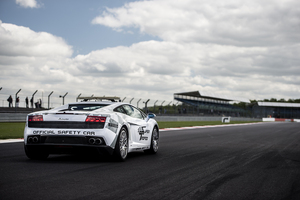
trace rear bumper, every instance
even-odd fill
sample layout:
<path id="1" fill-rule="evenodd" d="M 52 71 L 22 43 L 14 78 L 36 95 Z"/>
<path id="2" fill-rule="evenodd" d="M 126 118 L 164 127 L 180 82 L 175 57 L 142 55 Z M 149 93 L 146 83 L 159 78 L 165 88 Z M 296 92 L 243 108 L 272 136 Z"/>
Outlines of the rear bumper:
<path id="1" fill-rule="evenodd" d="M 69 145 L 49 144 L 44 144 L 42 145 L 25 145 L 25 149 L 26 148 L 33 150 L 45 152 L 51 154 L 86 154 L 97 153 L 107 155 L 113 155 L 114 151 L 115 150 L 108 146 L 100 146 L 96 147 L 75 145 Z"/>
<path id="2" fill-rule="evenodd" d="M 30 148 L 34 148 L 49 152 L 51 154 L 56 154 L 67 153 L 65 154 L 74 153 L 82 153 L 88 151 L 93 151 L 95 152 L 112 154 L 114 150 L 112 147 L 106 145 L 104 140 L 102 137 L 92 136 L 65 136 L 55 135 L 57 136 L 49 135 L 31 135 L 26 138 L 26 147 Z"/>
<path id="3" fill-rule="evenodd" d="M 95 136 L 75 136 L 55 135 L 28 135 L 26 139 L 26 143 L 27 145 L 46 144 L 58 144 L 69 145 L 67 144 L 76 145 L 88 145 L 88 146 L 106 145 L 105 140 L 104 141 L 103 137 Z M 97 144 L 96 142 L 97 139 Z"/>
<path id="4" fill-rule="evenodd" d="M 30 144 L 29 138 L 33 137 L 37 137 L 38 139 L 38 143 L 58 143 L 80 145 L 89 145 L 88 139 L 93 138 L 99 138 L 102 140 L 102 144 L 104 145 L 111 146 L 113 149 L 115 145 L 114 141 L 116 140 L 117 134 L 109 129 L 108 128 L 98 129 L 73 129 L 43 128 L 30 128 L 26 126 L 24 132 L 24 141 L 25 145 Z"/>

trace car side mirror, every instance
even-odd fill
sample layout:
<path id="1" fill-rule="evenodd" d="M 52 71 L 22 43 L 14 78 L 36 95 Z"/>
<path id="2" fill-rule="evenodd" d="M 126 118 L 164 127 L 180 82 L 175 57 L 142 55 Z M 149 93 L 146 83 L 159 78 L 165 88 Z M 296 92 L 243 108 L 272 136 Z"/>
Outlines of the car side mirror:
<path id="1" fill-rule="evenodd" d="M 147 121 L 151 118 L 155 118 L 157 116 L 153 113 L 148 113 L 146 120 Z"/>

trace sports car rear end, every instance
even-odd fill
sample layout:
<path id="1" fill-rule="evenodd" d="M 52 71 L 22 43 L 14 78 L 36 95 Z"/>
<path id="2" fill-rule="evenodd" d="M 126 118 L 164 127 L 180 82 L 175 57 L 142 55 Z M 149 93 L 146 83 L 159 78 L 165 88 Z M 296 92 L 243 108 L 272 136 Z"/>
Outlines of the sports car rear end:
<path id="1" fill-rule="evenodd" d="M 99 152 L 104 152 L 112 154 L 116 138 L 119 125 L 118 124 L 109 113 L 96 112 L 101 108 L 110 104 L 104 104 L 79 103 L 77 104 L 72 104 L 48 111 L 49 112 L 39 112 L 28 114 L 26 125 L 24 132 L 24 141 L 26 154 L 29 158 L 36 159 L 40 159 L 47 158 L 50 153 L 79 153 L 88 150 Z"/>

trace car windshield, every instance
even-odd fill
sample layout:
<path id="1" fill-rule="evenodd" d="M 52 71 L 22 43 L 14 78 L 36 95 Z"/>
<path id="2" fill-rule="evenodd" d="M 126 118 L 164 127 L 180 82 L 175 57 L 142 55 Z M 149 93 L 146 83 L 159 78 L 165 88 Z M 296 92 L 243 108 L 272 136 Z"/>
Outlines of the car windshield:
<path id="1" fill-rule="evenodd" d="M 103 107 L 107 106 L 107 104 L 70 104 L 68 110 L 74 110 L 87 111 L 91 111 L 102 108 Z"/>

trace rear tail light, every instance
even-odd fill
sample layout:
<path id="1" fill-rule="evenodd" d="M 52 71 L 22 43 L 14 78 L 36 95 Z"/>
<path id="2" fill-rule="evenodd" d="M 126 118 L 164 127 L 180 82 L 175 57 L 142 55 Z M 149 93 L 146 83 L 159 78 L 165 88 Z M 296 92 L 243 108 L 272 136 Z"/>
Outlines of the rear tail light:
<path id="1" fill-rule="evenodd" d="M 43 121 L 43 115 L 32 115 L 34 116 L 29 116 L 28 119 L 28 121 Z"/>
<path id="2" fill-rule="evenodd" d="M 86 120 L 84 121 L 87 122 L 105 122 L 106 121 L 106 117 L 94 116 L 87 116 Z"/>

